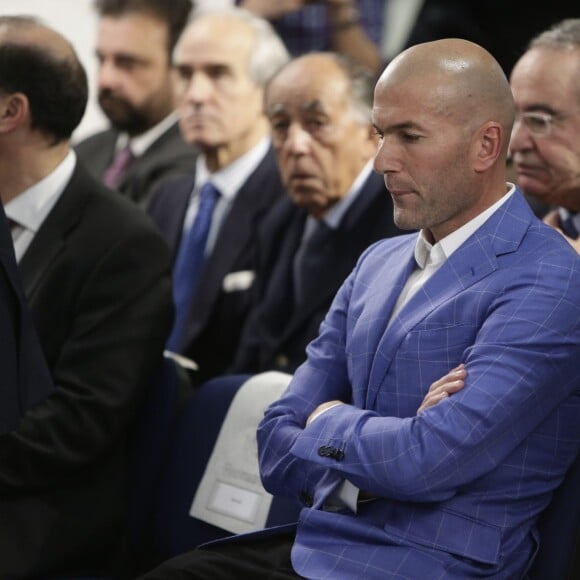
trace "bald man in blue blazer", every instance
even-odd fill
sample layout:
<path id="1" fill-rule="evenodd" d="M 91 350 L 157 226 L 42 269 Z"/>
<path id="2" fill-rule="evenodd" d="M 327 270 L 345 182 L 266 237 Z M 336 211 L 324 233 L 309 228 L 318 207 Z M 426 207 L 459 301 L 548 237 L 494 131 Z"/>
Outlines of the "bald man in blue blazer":
<path id="1" fill-rule="evenodd" d="M 497 65 L 485 51 L 464 41 L 442 41 L 413 47 L 390 64 L 376 86 L 373 116 L 381 140 L 375 162 L 394 198 L 396 225 L 422 227 L 422 232 L 380 242 L 366 251 L 336 297 L 317 339 L 308 347 L 308 360 L 296 373 L 286 393 L 267 411 L 258 433 L 262 478 L 269 492 L 307 498 L 310 506 L 302 511 L 292 551 L 292 569 L 307 578 L 522 578 L 537 547 L 536 521 L 580 449 L 580 323 L 580 261 L 572 250 L 533 216 L 520 191 L 505 183 L 504 158 L 513 112 L 509 88 Z M 416 413 L 431 384 L 462 362 L 467 373 L 463 389 Z M 463 145 L 470 171 L 459 171 L 449 156 L 442 185 L 424 181 L 425 171 L 435 171 L 422 150 L 428 143 L 437 163 L 452 153 L 457 160 L 464 123 L 470 127 L 469 141 Z M 465 100 L 469 93 L 477 105 Z M 445 133 L 445 144 L 436 142 Z"/>
<path id="2" fill-rule="evenodd" d="M 580 450 L 580 258 L 561 236 L 536 218 L 518 189 L 506 181 L 505 163 L 515 108 L 509 85 L 497 61 L 480 46 L 457 38 L 416 45 L 398 55 L 387 67 L 376 85 L 372 119 L 379 139 L 374 163 L 393 199 L 395 225 L 420 232 L 381 240 L 366 250 L 338 292 L 316 338 L 307 348 L 307 361 L 297 369 L 285 393 L 267 409 L 257 434 L 261 479 L 268 492 L 299 499 L 304 504 L 295 530 L 275 529 L 204 548 L 172 562 L 147 576 L 147 580 L 180 578 L 170 572 L 187 567 L 191 578 L 274 577 L 273 570 L 285 572 L 275 578 L 445 580 L 525 578 L 541 540 L 535 524 Z"/>

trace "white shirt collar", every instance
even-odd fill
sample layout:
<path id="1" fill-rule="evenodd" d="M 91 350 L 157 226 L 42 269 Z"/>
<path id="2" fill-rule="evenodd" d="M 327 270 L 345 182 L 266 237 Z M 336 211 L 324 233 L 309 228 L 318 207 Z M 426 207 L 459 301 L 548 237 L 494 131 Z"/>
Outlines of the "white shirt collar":
<path id="1" fill-rule="evenodd" d="M 178 116 L 176 112 L 173 112 L 156 125 L 151 128 L 144 133 L 134 137 L 130 138 L 127 133 L 121 133 L 117 139 L 116 148 L 117 151 L 129 144 L 133 156 L 138 157 L 144 154 L 147 149 L 177 122 Z"/>
<path id="2" fill-rule="evenodd" d="M 332 229 L 337 229 L 347 211 L 360 193 L 364 184 L 373 170 L 373 161 L 369 160 L 365 165 L 354 181 L 346 195 L 331 207 L 323 217 L 323 221 Z M 386 190 L 384 195 L 387 195 Z"/>
<path id="3" fill-rule="evenodd" d="M 479 214 L 467 223 L 433 245 L 428 242 L 425 237 L 423 229 L 415 242 L 415 259 L 420 268 L 424 269 L 429 259 L 429 264 L 438 264 L 448 258 L 472 235 L 512 196 L 515 191 L 515 186 L 508 182 L 509 191 L 491 206 Z"/>
<path id="4" fill-rule="evenodd" d="M 76 164 L 76 153 L 71 149 L 64 159 L 53 171 L 40 181 L 24 191 L 5 205 L 6 215 L 27 230 L 36 233 L 39 229 L 46 217 L 58 200 L 71 178 Z"/>
<path id="5" fill-rule="evenodd" d="M 265 137 L 249 151 L 227 166 L 211 174 L 207 168 L 204 154 L 199 155 L 196 161 L 195 183 L 194 192 L 198 192 L 203 184 L 209 180 L 220 192 L 223 197 L 227 199 L 233 199 L 239 190 L 261 162 L 265 156 L 270 146 L 270 137 Z"/>

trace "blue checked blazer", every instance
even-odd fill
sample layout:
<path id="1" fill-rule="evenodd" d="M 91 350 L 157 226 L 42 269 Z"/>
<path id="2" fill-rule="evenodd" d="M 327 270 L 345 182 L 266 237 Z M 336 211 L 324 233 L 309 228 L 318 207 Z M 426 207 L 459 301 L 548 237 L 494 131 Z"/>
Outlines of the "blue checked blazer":
<path id="1" fill-rule="evenodd" d="M 258 431 L 261 473 L 265 487 L 272 493 L 300 497 L 307 506 L 301 512 L 291 559 L 296 572 L 308 578 L 349 579 L 399 578 L 404 579 L 523 578 L 537 546 L 536 519 L 580 449 L 580 260 L 560 235 L 535 218 L 518 190 L 438 270 L 389 323 L 394 304 L 414 265 L 415 234 L 384 240 L 368 249 L 339 291 L 315 341 L 308 346 L 308 359 L 297 371 L 285 394 L 267 410 Z M 417 410 L 431 383 L 462 361 L 469 371 L 464 389 L 417 416 Z M 344 479 L 379 498 L 359 506 L 358 512 L 322 510 L 326 500 Z M 320 403 L 336 399 L 348 403 L 328 410 L 305 428 L 306 418 Z"/>

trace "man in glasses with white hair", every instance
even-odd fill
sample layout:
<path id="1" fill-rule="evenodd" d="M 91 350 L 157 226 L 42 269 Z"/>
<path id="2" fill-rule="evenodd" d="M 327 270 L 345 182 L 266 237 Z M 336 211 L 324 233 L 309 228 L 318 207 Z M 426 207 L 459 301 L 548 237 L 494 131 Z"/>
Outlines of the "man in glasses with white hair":
<path id="1" fill-rule="evenodd" d="M 520 188 L 533 199 L 555 208 L 543 220 L 560 230 L 580 253 L 580 138 L 580 23 L 580 19 L 566 19 L 532 39 L 527 50 L 513 68 L 510 81 L 516 105 L 516 120 L 513 130 L 510 145 L 514 167 Z"/>

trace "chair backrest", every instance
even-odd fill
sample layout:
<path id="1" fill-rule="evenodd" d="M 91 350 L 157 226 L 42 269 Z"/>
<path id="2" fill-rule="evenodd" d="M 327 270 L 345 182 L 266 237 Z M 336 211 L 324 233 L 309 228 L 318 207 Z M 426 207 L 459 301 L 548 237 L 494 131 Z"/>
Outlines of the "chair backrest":
<path id="1" fill-rule="evenodd" d="M 250 379 L 250 374 L 222 376 L 204 383 L 192 396 L 179 420 L 175 435 L 174 444 L 169 455 L 155 512 L 153 528 L 155 558 L 160 561 L 188 551 L 202 543 L 232 535 L 231 532 L 190 515 L 191 506 L 218 438 L 222 441 L 221 431 L 232 402 L 242 386 Z M 265 526 L 296 522 L 300 509 L 298 503 L 286 498 L 272 498 Z M 279 395 L 279 390 L 268 393 L 260 394 L 255 404 L 264 408 Z M 252 434 L 255 440 L 257 421 Z"/>
<path id="2" fill-rule="evenodd" d="M 540 518 L 538 526 L 540 537 L 540 545 L 539 550 L 528 577 L 534 580 L 578 580 L 580 576 L 580 456 L 578 456 L 567 473 L 561 485 L 556 491 L 550 504 Z"/>

